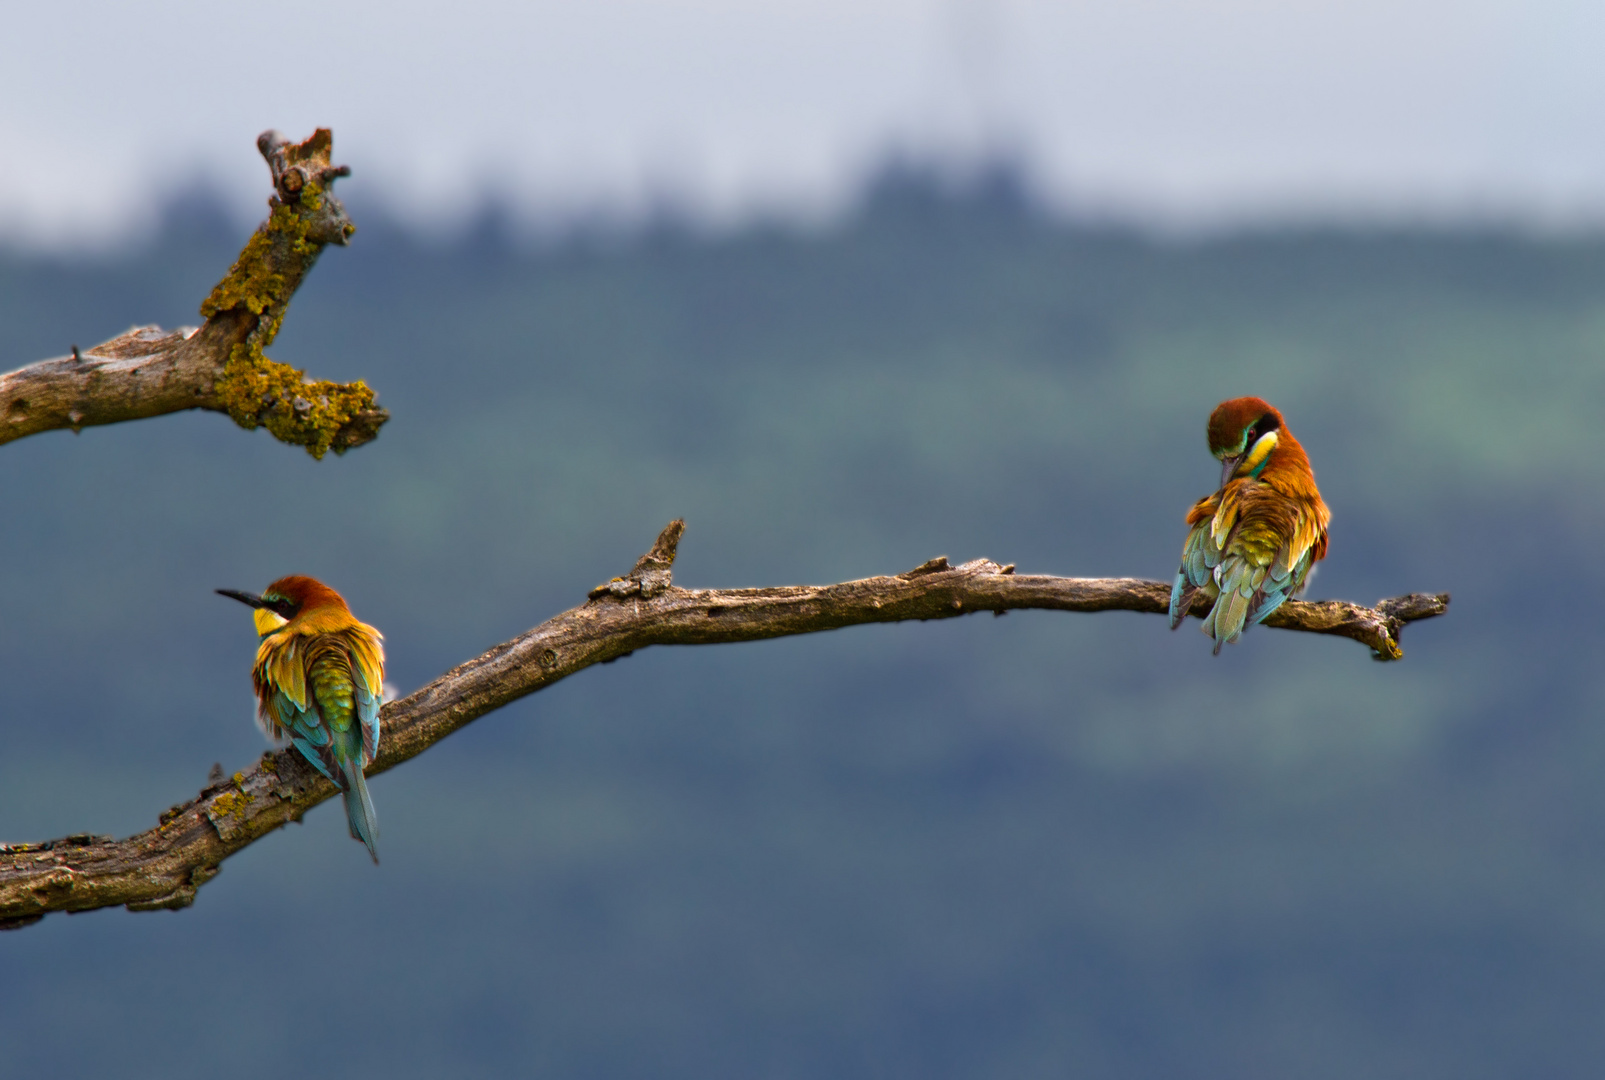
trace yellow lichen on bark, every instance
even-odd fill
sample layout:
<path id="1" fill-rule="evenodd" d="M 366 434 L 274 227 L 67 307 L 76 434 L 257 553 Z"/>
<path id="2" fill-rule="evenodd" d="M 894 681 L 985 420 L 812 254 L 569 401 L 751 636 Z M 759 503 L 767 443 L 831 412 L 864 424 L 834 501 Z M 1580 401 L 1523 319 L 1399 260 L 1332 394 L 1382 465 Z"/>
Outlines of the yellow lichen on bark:
<path id="1" fill-rule="evenodd" d="M 302 371 L 272 360 L 250 343 L 235 346 L 215 388 L 219 398 L 235 421 L 249 430 L 262 425 L 281 442 L 304 446 L 318 460 L 332 447 L 338 454 L 348 448 L 337 441 L 341 431 L 360 413 L 374 408 L 375 394 L 361 379 L 345 385 L 324 380 L 308 381 Z"/>
<path id="2" fill-rule="evenodd" d="M 212 808 L 217 815 L 231 817 L 238 823 L 243 824 L 247 820 L 250 802 L 247 796 L 239 792 L 225 792 L 217 797 L 212 804 Z"/>
<path id="3" fill-rule="evenodd" d="M 254 315 L 268 315 L 271 321 L 260 324 L 255 334 L 263 337 L 262 344 L 270 344 L 299 280 L 317 257 L 321 247 L 307 238 L 309 225 L 296 209 L 281 203 L 274 206 L 267 222 L 256 231 L 226 275 L 202 304 L 200 314 L 207 318 L 242 305 Z"/>
<path id="4" fill-rule="evenodd" d="M 269 219 L 251 238 L 231 269 L 200 307 L 204 318 L 242 308 L 257 318 L 257 324 L 242 343 L 234 345 L 213 390 L 234 421 L 248 430 L 263 426 L 280 441 L 305 447 L 318 460 L 332 448 L 338 453 L 365 440 L 349 424 L 360 415 L 374 413 L 375 394 L 362 380 L 347 384 L 307 380 L 303 371 L 270 359 L 263 350 L 272 342 L 284 318 L 292 294 L 324 246 L 309 237 L 311 216 L 323 208 L 322 183 L 314 178 L 291 204 L 275 199 Z"/>

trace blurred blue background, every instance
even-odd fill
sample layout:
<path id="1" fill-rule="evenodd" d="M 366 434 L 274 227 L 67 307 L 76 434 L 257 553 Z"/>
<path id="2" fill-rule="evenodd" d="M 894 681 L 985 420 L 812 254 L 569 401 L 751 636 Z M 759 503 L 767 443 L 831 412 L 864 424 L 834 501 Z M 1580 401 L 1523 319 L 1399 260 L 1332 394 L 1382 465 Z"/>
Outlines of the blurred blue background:
<path id="1" fill-rule="evenodd" d="M 1308 449 L 1334 516 L 1331 553 L 1310 592 L 1365 602 L 1413 590 L 1453 592 L 1451 614 L 1407 631 L 1402 664 L 1374 664 L 1350 641 L 1259 630 L 1216 660 L 1193 627 L 1171 635 L 1155 616 L 1038 613 L 877 627 L 739 646 L 646 650 L 515 703 L 373 782 L 385 863 L 372 868 L 328 805 L 233 858 L 187 912 L 58 916 L 0 939 L 0 1070 L 30 1076 L 370 1076 L 753 1077 L 1596 1077 L 1605 1047 L 1605 748 L 1598 538 L 1605 523 L 1605 243 L 1589 225 L 1601 189 L 1590 158 L 1499 150 L 1525 97 L 1477 127 L 1478 66 L 1419 96 L 1398 83 L 1400 126 L 1354 135 L 1370 112 L 1335 92 L 1283 157 L 1268 101 L 1284 83 L 1367 72 L 1381 85 L 1421 28 L 1441 30 L 1433 64 L 1486 57 L 1510 13 L 1492 4 L 1439 28 L 1425 12 L 1154 3 L 1146 36 L 1095 4 L 1071 9 L 1136 59 L 1178 59 L 1165 94 L 1128 72 L 1129 150 L 1072 124 L 1140 184 L 1076 202 L 1056 163 L 1076 145 L 1031 122 L 1058 99 L 1010 88 L 1038 55 L 1089 49 L 1086 36 L 1027 35 L 1032 5 L 868 7 L 873 19 L 923 18 L 952 68 L 951 139 L 888 120 L 854 151 L 847 106 L 823 113 L 819 175 L 781 153 L 791 92 L 864 78 L 880 38 L 791 10 L 659 5 L 658 23 L 589 23 L 571 70 L 633 71 L 616 35 L 665 63 L 611 85 L 617 102 L 643 101 L 638 139 L 583 93 L 571 99 L 604 141 L 700 146 L 652 110 L 703 115 L 676 38 L 760 54 L 724 71 L 755 127 L 709 120 L 755 166 L 724 183 L 570 175 L 506 149 L 505 191 L 444 173 L 411 187 L 355 150 L 406 119 L 406 98 L 386 112 L 373 57 L 475 57 L 421 11 L 339 8 L 332 19 L 367 28 L 329 102 L 261 103 L 270 79 L 215 76 L 217 35 L 255 24 L 169 5 L 140 33 L 187 42 L 197 72 L 170 66 L 100 118 L 81 87 L 11 100 L 0 189 L 0 366 L 19 366 L 148 322 L 183 325 L 238 250 L 267 186 L 248 143 L 258 129 L 333 119 L 356 241 L 323 257 L 270 353 L 324 378 L 367 378 L 395 416 L 374 445 L 322 462 L 207 414 L 29 438 L 0 449 L 0 840 L 139 831 L 200 786 L 212 761 L 237 770 L 260 754 L 248 679 L 255 635 L 216 587 L 255 588 L 288 571 L 325 577 L 388 636 L 391 679 L 404 691 L 561 610 L 631 563 L 672 516 L 689 520 L 675 578 L 689 587 L 825 582 L 986 555 L 1030 572 L 1169 577 L 1189 504 L 1216 481 L 1202 426 L 1218 399 L 1251 392 L 1275 401 Z M 1513 36 L 1494 87 L 1570 86 L 1558 6 Z M 438 84 L 464 153 L 495 163 L 496 103 L 513 92 L 488 76 Z M 49 186 L 38 163 L 171 124 L 190 133 Z M 1167 126 L 1211 110 L 1232 131 L 1211 174 Z M 1442 135 L 1443 178 L 1410 171 L 1411 123 Z M 1314 189 L 1288 179 L 1336 149 L 1353 149 L 1353 171 Z M 38 39 L 95 56 L 118 16 L 88 26 Z M 184 148 L 215 134 L 207 152 L 253 164 L 237 185 Z M 759 45 L 791 34 L 802 60 L 776 74 Z M 1261 66 L 1231 69 L 1236 30 L 1252 25 Z M 502 33 L 508 53 L 554 14 Z M 1437 127 L 1434 100 L 1471 103 Z"/>

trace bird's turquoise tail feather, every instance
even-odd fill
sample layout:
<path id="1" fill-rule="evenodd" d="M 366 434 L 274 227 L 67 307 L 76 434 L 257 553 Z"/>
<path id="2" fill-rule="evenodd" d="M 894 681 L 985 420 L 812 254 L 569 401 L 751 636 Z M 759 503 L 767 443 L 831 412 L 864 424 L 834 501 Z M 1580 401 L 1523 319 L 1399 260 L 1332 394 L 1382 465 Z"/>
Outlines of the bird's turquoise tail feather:
<path id="1" fill-rule="evenodd" d="M 345 759 L 340 765 L 347 782 L 343 796 L 351 836 L 365 844 L 375 864 L 379 862 L 376 849 L 378 834 L 377 816 L 359 763 Z"/>

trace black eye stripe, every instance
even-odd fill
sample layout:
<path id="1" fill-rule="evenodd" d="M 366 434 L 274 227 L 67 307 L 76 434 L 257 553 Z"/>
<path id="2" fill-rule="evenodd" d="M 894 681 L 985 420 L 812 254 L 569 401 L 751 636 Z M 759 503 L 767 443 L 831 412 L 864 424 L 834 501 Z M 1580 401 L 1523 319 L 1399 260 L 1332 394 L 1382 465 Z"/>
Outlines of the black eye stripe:
<path id="1" fill-rule="evenodd" d="M 1244 452 L 1248 451 L 1263 436 L 1279 429 L 1279 425 L 1275 417 L 1271 415 L 1266 415 L 1255 421 L 1245 432 Z"/>

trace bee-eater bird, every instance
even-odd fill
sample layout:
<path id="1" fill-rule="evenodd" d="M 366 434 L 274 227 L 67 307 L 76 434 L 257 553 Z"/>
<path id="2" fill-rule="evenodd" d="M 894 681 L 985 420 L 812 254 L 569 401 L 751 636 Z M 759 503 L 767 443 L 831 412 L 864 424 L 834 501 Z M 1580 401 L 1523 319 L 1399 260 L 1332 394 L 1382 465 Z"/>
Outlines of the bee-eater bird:
<path id="1" fill-rule="evenodd" d="M 1259 397 L 1243 397 L 1222 402 L 1213 412 L 1206 427 L 1210 452 L 1223 463 L 1219 489 L 1193 505 L 1185 520 L 1190 527 L 1171 594 L 1169 611 L 1172 630 L 1184 621 L 1199 591 L 1215 600 L 1202 629 L 1215 640 L 1214 653 L 1218 655 L 1222 645 L 1236 641 L 1247 626 L 1259 623 L 1303 588 L 1313 564 L 1326 556 L 1329 512 L 1320 495 L 1305 451 L 1287 428 L 1280 412 Z"/>
<path id="2" fill-rule="evenodd" d="M 295 575 L 276 580 L 260 596 L 233 590 L 215 590 L 254 608 L 254 621 L 261 640 L 252 674 L 259 706 L 258 719 L 269 738 L 281 743 L 287 738 L 310 763 L 342 790 L 351 836 L 365 844 L 376 864 L 377 819 L 362 771 L 376 756 L 379 742 L 384 663 L 381 633 L 356 619 L 339 593 L 311 577 Z"/>

